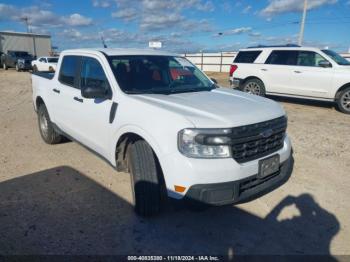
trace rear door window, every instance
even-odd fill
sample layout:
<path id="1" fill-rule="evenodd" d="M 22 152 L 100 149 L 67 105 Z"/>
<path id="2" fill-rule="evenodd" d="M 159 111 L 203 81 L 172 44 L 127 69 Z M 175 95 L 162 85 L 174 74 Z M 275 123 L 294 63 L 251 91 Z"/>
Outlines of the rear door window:
<path id="1" fill-rule="evenodd" d="M 69 56 L 64 56 L 63 59 L 61 66 L 59 77 L 59 81 L 63 84 L 70 86 L 75 87 L 76 74 L 80 60 L 80 56 L 71 56 L 67 55 Z"/>
<path id="2" fill-rule="evenodd" d="M 276 51 L 272 51 L 265 63 L 267 64 L 280 65 L 297 65 L 298 51 L 286 50 L 280 50 Z"/>
<path id="3" fill-rule="evenodd" d="M 261 53 L 263 51 L 240 51 L 236 57 L 234 61 L 234 63 L 254 63 L 257 58 Z"/>

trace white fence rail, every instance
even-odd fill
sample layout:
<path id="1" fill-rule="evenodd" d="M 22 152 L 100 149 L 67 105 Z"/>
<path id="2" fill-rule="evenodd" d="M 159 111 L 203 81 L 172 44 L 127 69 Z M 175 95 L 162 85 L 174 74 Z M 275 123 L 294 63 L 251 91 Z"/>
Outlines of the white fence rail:
<path id="1" fill-rule="evenodd" d="M 185 57 L 197 66 L 202 70 L 204 71 L 223 72 L 229 72 L 230 66 L 234 59 L 237 54 L 237 52 L 223 52 L 221 53 L 200 53 L 184 54 Z M 350 61 L 350 53 L 342 53 L 341 55 Z"/>

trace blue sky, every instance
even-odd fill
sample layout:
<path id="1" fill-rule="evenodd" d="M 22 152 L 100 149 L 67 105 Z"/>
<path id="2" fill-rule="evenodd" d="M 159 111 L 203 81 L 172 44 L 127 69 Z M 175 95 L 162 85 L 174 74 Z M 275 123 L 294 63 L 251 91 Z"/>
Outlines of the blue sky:
<path id="1" fill-rule="evenodd" d="M 21 18 L 28 17 L 31 31 L 37 33 L 52 34 L 53 44 L 61 50 L 69 48 L 90 47 L 101 47 L 101 35 L 109 47 L 148 47 L 148 41 L 155 40 L 162 41 L 165 49 L 179 52 L 216 51 L 233 51 L 246 46 L 261 44 L 275 44 L 296 43 L 300 26 L 301 12 L 304 0 L 182 0 L 175 1 L 159 0 L 64 0 L 57 1 L 42 0 L 0 0 L 0 30 L 17 31 L 26 32 L 26 27 Z M 350 0 L 308 0 L 309 8 L 307 16 L 304 43 L 306 45 L 332 48 L 338 51 L 347 51 L 350 47 Z"/>

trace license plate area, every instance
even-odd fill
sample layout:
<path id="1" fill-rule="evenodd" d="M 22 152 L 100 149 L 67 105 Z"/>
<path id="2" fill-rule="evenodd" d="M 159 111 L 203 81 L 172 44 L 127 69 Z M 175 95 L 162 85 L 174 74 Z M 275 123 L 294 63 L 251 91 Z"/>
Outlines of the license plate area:
<path id="1" fill-rule="evenodd" d="M 258 178 L 264 178 L 279 171 L 280 163 L 280 157 L 278 154 L 268 158 L 260 160 L 259 163 L 259 167 Z"/>

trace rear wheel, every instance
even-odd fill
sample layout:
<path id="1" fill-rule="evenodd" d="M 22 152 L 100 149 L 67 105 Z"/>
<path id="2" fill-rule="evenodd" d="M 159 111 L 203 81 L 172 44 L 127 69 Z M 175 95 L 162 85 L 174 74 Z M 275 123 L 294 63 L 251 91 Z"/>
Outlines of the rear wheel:
<path id="1" fill-rule="evenodd" d="M 337 102 L 337 106 L 340 111 L 347 114 L 350 114 L 350 87 L 348 87 L 341 91 L 338 97 Z"/>
<path id="2" fill-rule="evenodd" d="M 242 91 L 248 93 L 261 96 L 265 96 L 265 88 L 264 83 L 260 80 L 256 78 L 252 78 L 254 79 L 249 79 L 243 83 Z"/>
<path id="3" fill-rule="evenodd" d="M 158 165 L 156 157 L 152 149 L 145 140 L 138 140 L 133 143 L 128 151 L 128 162 L 131 178 L 131 183 L 133 195 L 134 205 L 136 213 L 142 216 L 150 216 L 155 215 L 160 212 L 161 205 L 162 185 L 162 173 Z"/>
<path id="4" fill-rule="evenodd" d="M 38 111 L 38 123 L 41 136 L 44 141 L 48 144 L 55 144 L 59 143 L 63 140 L 63 136 L 58 133 L 54 128 L 45 105 L 43 104 L 39 106 Z"/>

